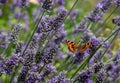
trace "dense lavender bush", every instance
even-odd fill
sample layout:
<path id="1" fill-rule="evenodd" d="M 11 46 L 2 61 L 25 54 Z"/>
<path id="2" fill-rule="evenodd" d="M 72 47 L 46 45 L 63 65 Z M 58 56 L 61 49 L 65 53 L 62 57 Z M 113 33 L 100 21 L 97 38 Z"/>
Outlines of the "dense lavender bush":
<path id="1" fill-rule="evenodd" d="M 120 24 L 120 18 L 119 14 L 120 4 L 120 0 L 99 0 L 96 4 L 96 2 L 89 3 L 90 0 L 83 1 L 75 0 L 33 0 L 0 0 L 0 23 L 1 21 L 0 30 L 0 83 L 120 83 Z M 94 8 L 90 8 L 91 4 L 95 4 Z M 86 9 L 87 6 L 87 11 L 82 11 Z M 79 43 L 73 43 L 77 41 Z"/>

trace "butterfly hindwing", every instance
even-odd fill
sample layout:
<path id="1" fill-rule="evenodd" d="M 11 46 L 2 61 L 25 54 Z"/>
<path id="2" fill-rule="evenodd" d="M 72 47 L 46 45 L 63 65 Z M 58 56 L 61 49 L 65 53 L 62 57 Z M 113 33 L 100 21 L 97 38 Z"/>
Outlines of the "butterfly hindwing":
<path id="1" fill-rule="evenodd" d="M 92 45 L 92 42 L 88 43 L 85 44 L 76 51 L 80 53 L 83 52 Z"/>

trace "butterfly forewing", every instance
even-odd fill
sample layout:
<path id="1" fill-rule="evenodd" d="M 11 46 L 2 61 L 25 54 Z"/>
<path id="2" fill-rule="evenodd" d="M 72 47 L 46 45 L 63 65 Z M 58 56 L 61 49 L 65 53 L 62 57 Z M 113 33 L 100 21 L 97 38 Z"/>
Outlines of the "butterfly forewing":
<path id="1" fill-rule="evenodd" d="M 76 49 L 79 45 L 73 42 L 66 40 L 66 43 L 68 47 L 69 51 L 74 52 L 72 53 L 76 52 Z"/>

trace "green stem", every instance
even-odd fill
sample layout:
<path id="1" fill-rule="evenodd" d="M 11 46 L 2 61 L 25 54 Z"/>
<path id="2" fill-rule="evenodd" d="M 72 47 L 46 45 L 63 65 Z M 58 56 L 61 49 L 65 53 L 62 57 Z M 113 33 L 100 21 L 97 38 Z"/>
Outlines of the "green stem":
<path id="1" fill-rule="evenodd" d="M 39 75 L 44 68 L 45 66 L 45 62 L 42 67 L 39 71 Z"/>
<path id="2" fill-rule="evenodd" d="M 101 26 L 102 28 L 103 26 L 111 16 L 116 10 L 118 7 L 116 7 L 109 15 L 103 22 L 103 24 Z M 95 26 L 97 23 L 94 24 L 94 25 Z M 97 29 L 96 27 L 96 29 L 95 32 Z"/>
<path id="3" fill-rule="evenodd" d="M 14 68 L 16 69 L 13 70 L 15 70 L 12 74 L 11 79 L 10 77 L 10 82 L 8 83 L 13 83 L 13 80 L 18 68 L 20 67 L 18 66 Z"/>
<path id="4" fill-rule="evenodd" d="M 110 43 L 110 46 L 112 44 L 119 32 L 119 29 L 118 32 L 116 32 L 115 36 L 113 38 Z M 101 58 L 102 59 L 110 47 L 109 45 L 109 48 L 106 49 L 102 55 Z"/>
<path id="5" fill-rule="evenodd" d="M 45 12 L 46 11 L 42 12 L 42 15 L 39 15 L 39 21 L 38 19 L 37 23 L 34 24 L 36 24 L 35 27 L 35 28 L 27 44 L 22 54 L 22 56 L 23 56 L 25 52 L 31 41 L 33 36 L 37 29 L 39 24 L 40 23 L 43 16 Z"/>
<path id="6" fill-rule="evenodd" d="M 111 16 L 116 10 L 118 7 L 118 5 L 110 14 L 104 21 L 101 27 L 104 25 Z"/>
<path id="7" fill-rule="evenodd" d="M 76 0 L 73 5 L 69 12 L 65 18 L 64 21 L 66 21 L 66 19 L 68 16 L 68 14 L 69 16 L 76 4 L 77 4 L 78 0 Z"/>

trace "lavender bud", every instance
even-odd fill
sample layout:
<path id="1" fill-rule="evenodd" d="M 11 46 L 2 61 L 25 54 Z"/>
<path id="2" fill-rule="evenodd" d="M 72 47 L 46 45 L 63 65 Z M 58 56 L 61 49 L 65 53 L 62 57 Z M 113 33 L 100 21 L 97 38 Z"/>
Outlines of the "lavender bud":
<path id="1" fill-rule="evenodd" d="M 75 21 L 76 17 L 77 13 L 78 15 L 78 10 L 73 10 L 70 14 L 70 19 L 71 21 Z"/>
<path id="2" fill-rule="evenodd" d="M 105 76 L 103 72 L 100 72 L 97 77 L 96 82 L 97 83 L 103 83 L 103 82 L 105 78 Z"/>
<path id="3" fill-rule="evenodd" d="M 54 48 L 53 49 L 49 49 L 51 50 L 46 54 L 44 55 L 42 59 L 43 59 L 43 61 L 45 64 L 52 63 L 53 59 L 54 56 L 56 52 Z"/>
<path id="4" fill-rule="evenodd" d="M 57 76 L 55 76 L 47 83 L 70 83 L 69 80 L 70 79 L 65 78 L 65 76 L 66 72 L 64 71 L 60 72 L 61 73 Z"/>
<path id="5" fill-rule="evenodd" d="M 18 42 L 15 50 L 15 54 L 22 53 L 23 43 L 22 42 Z"/>
<path id="6" fill-rule="evenodd" d="M 80 72 L 80 73 L 76 78 L 75 76 L 74 82 L 78 81 L 78 82 L 82 83 L 86 83 L 91 77 L 93 74 L 92 70 L 90 69 L 85 71 Z"/>
<path id="7" fill-rule="evenodd" d="M 64 5 L 65 3 L 65 1 L 63 0 L 56 0 L 54 1 L 60 5 Z"/>
<path id="8" fill-rule="evenodd" d="M 77 64 L 81 63 L 84 59 L 84 54 L 85 56 L 84 52 L 82 53 L 77 53 L 75 54 L 76 58 L 74 63 Z"/>
<path id="9" fill-rule="evenodd" d="M 116 3 L 119 8 L 120 6 L 120 0 L 117 0 Z"/>
<path id="10" fill-rule="evenodd" d="M 113 18 L 113 21 L 112 19 L 113 24 L 118 24 L 116 25 L 120 26 L 120 16 L 116 16 L 118 17 Z"/>
<path id="11" fill-rule="evenodd" d="M 28 72 L 28 68 L 25 66 L 23 66 L 21 72 L 18 77 L 17 79 L 17 83 L 24 83 Z"/>
<path id="12" fill-rule="evenodd" d="M 62 26 L 64 19 L 67 14 L 67 11 L 63 9 L 54 20 L 50 25 L 52 28 L 52 29 L 56 31 L 56 29 L 57 31 L 59 27 L 60 28 Z"/>
<path id="13" fill-rule="evenodd" d="M 44 0 L 42 6 L 43 9 L 47 10 L 51 10 L 53 7 L 53 1 L 51 0 Z"/>
<path id="14" fill-rule="evenodd" d="M 50 73 L 55 72 L 56 72 L 56 70 L 54 66 L 51 65 L 53 64 L 47 64 L 45 70 L 41 76 L 41 81 L 46 75 L 47 77 Z"/>
<path id="15" fill-rule="evenodd" d="M 4 4 L 7 3 L 8 0 L 0 0 L 0 4 Z"/>
<path id="16" fill-rule="evenodd" d="M 103 67 L 104 69 L 104 64 L 101 62 L 97 63 L 95 63 L 93 67 L 94 73 L 98 73 Z"/>
<path id="17" fill-rule="evenodd" d="M 3 33 L 5 32 L 0 32 L 0 48 L 6 48 L 7 46 L 7 34 Z"/>
<path id="18" fill-rule="evenodd" d="M 19 24 L 15 24 L 11 34 L 9 39 L 10 43 L 16 43 L 17 39 L 21 29 L 21 26 Z"/>
<path id="19" fill-rule="evenodd" d="M 28 0 L 17 0 L 17 6 L 21 7 L 19 8 L 23 8 L 27 7 L 28 3 Z"/>
<path id="20" fill-rule="evenodd" d="M 107 12 L 112 3 L 112 0 L 101 0 L 101 3 L 100 1 L 92 12 L 91 14 L 90 12 L 90 16 L 89 14 L 88 19 L 94 22 L 100 21 L 104 15 L 105 12 Z"/>

